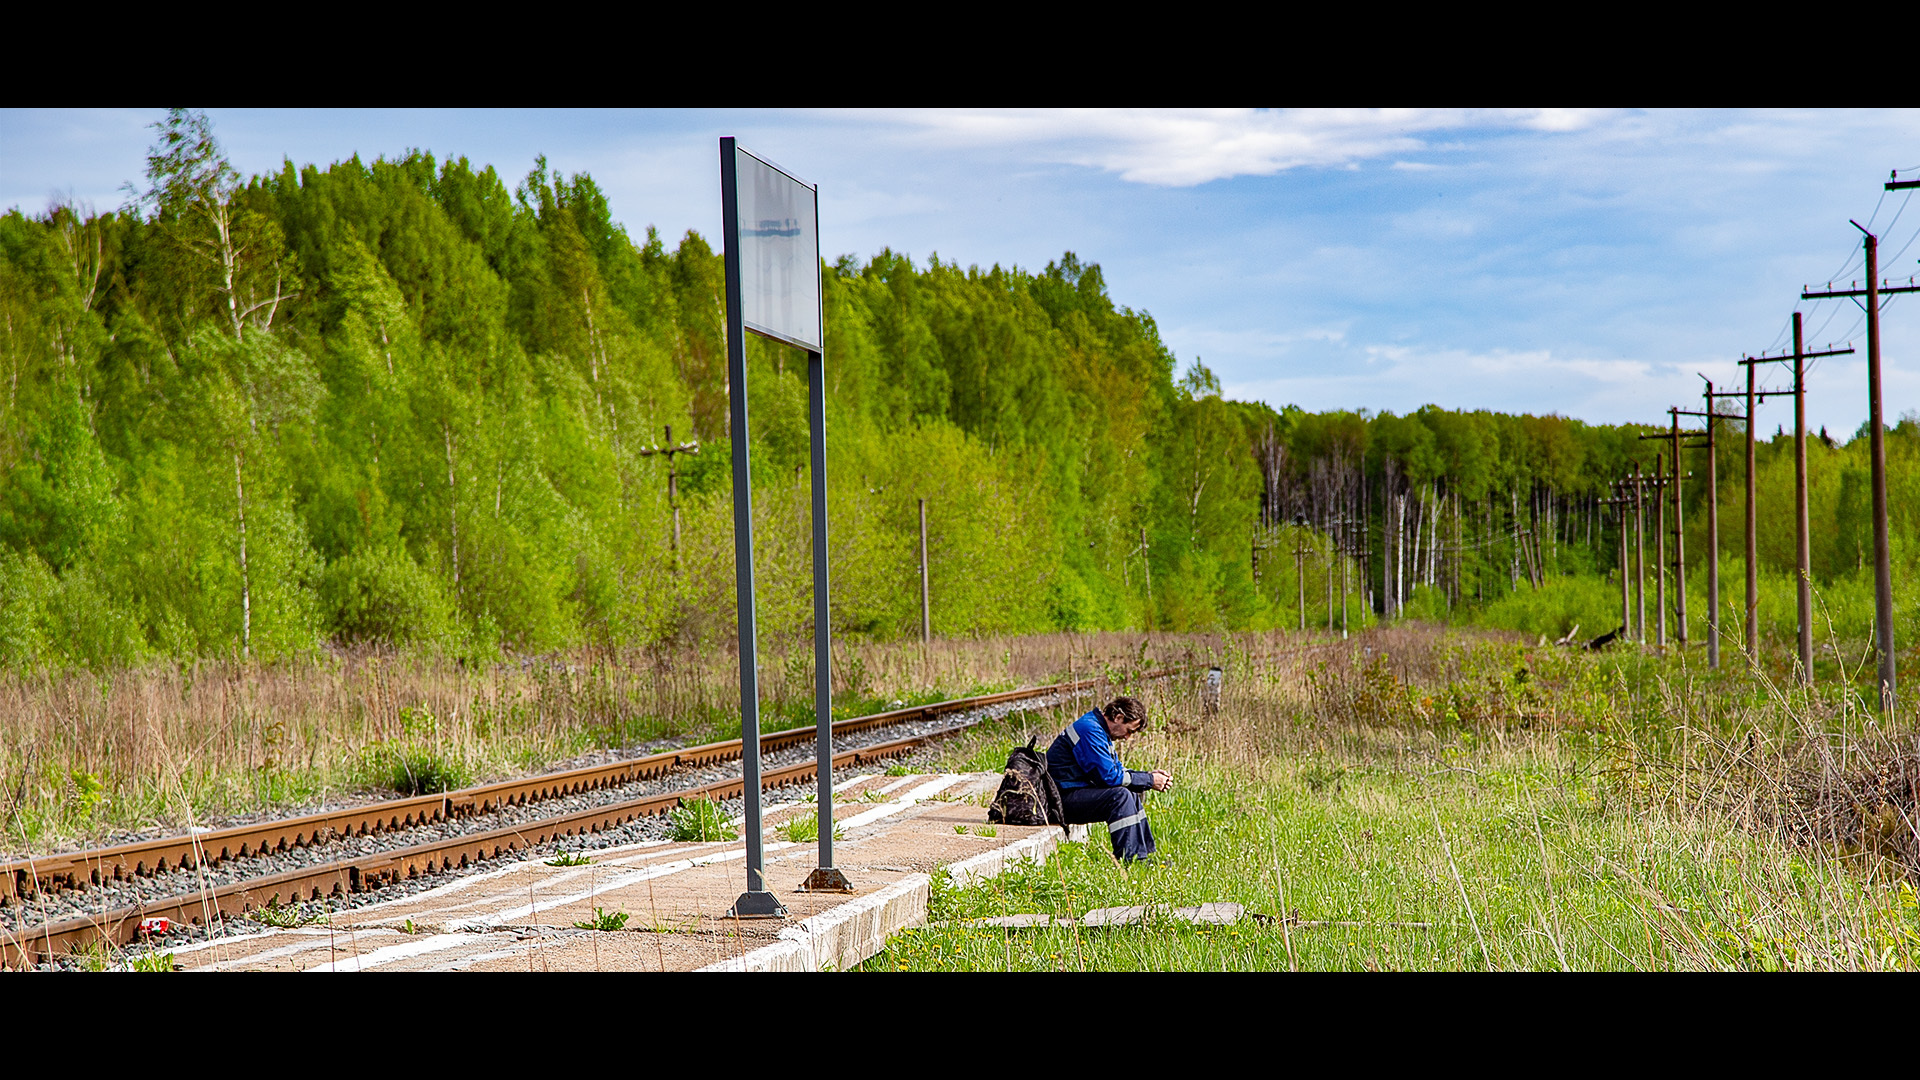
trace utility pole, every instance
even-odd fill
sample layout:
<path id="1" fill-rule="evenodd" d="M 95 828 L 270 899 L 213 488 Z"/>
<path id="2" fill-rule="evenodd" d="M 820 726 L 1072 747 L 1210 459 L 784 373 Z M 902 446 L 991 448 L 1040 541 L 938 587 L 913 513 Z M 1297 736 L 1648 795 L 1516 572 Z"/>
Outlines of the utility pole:
<path id="1" fill-rule="evenodd" d="M 1147 607 L 1146 620 L 1150 629 L 1153 621 L 1149 548 L 1145 526 L 1141 526 L 1139 546 L 1136 551 L 1142 559 L 1145 582 Z"/>
<path id="2" fill-rule="evenodd" d="M 1872 500 L 1874 535 L 1876 600 L 1876 636 L 1879 648 L 1879 696 L 1881 712 L 1891 718 L 1895 713 L 1896 679 L 1893 632 L 1893 608 L 1890 568 L 1890 541 L 1887 511 L 1885 451 L 1880 346 L 1877 236 L 1856 225 L 1863 234 L 1866 287 L 1866 315 L 1869 377 L 1870 447 L 1872 463 Z"/>
<path id="3" fill-rule="evenodd" d="M 1704 394 L 1706 410 L 1700 413 L 1675 409 L 1675 415 L 1702 416 L 1705 423 L 1704 444 L 1708 457 L 1707 475 L 1708 499 L 1708 555 L 1707 566 L 1708 608 L 1708 662 L 1710 669 L 1719 667 L 1720 612 L 1719 593 L 1719 538 L 1717 504 L 1717 444 L 1715 434 L 1715 420 L 1729 417 L 1713 412 L 1713 400 L 1716 396 L 1711 381 L 1702 376 L 1706 383 Z"/>
<path id="4" fill-rule="evenodd" d="M 1864 235 L 1865 289 L 1803 291 L 1802 299 L 1843 297 L 1864 298 L 1868 343 L 1869 429 L 1872 464 L 1872 495 L 1875 559 L 1876 613 L 1876 643 L 1879 656 L 1878 675 L 1880 712 L 1892 716 L 1896 702 L 1893 614 L 1885 478 L 1885 449 L 1879 342 L 1880 295 L 1920 291 L 1920 285 L 1884 288 L 1878 277 L 1877 237 L 1856 222 L 1850 222 Z M 1888 190 L 1920 184 L 1894 181 L 1887 185 Z"/>
<path id="5" fill-rule="evenodd" d="M 922 609 L 922 629 L 923 645 L 930 644 L 930 603 L 926 499 L 923 497 L 918 499 L 919 511 L 920 541 L 920 569 Z"/>
<path id="6" fill-rule="evenodd" d="M 1305 608 L 1304 571 L 1305 551 L 1303 534 L 1296 534 L 1294 552 L 1296 563 L 1296 579 L 1298 598 L 1299 630 L 1304 633 L 1305 625 Z"/>
<path id="7" fill-rule="evenodd" d="M 1324 571 L 1326 591 L 1327 621 L 1327 629 L 1330 637 L 1334 629 L 1333 598 L 1333 575 L 1334 567 L 1333 560 L 1335 556 L 1336 548 L 1330 522 L 1329 529 L 1326 537 L 1328 541 L 1328 558 L 1324 565 Z"/>
<path id="8" fill-rule="evenodd" d="M 1796 312 L 1792 315 L 1793 347 L 1792 355 L 1747 357 L 1740 362 L 1748 368 L 1749 398 L 1748 449 L 1749 653 L 1758 662 L 1754 572 L 1757 563 L 1753 504 L 1755 485 L 1754 423 L 1751 418 L 1754 374 L 1758 364 L 1792 362 L 1793 368 L 1792 390 L 1795 404 L 1795 476 L 1797 631 L 1798 680 L 1804 685 L 1812 682 L 1812 613 L 1810 567 L 1810 527 L 1806 459 L 1807 430 L 1805 412 L 1805 360 L 1854 353 L 1853 347 L 1805 352 L 1802 313 Z M 1758 399 L 1764 403 L 1767 393 L 1762 392 Z"/>
<path id="9" fill-rule="evenodd" d="M 668 496 L 672 518 L 672 534 L 671 547 L 677 569 L 678 563 L 678 554 L 681 542 L 681 521 L 677 493 L 677 464 L 674 458 L 680 454 L 698 454 L 700 448 L 697 440 L 677 445 L 673 444 L 671 426 L 667 425 L 664 430 L 666 446 L 651 446 L 638 449 L 637 453 L 641 456 L 664 455 L 668 460 Z"/>
<path id="10" fill-rule="evenodd" d="M 1341 519 L 1340 540 L 1339 548 L 1341 555 L 1339 560 L 1341 580 L 1340 609 L 1340 628 L 1342 640 L 1346 640 L 1348 636 L 1348 596 L 1349 590 L 1348 569 L 1348 555 L 1347 548 L 1350 541 L 1347 534 L 1352 522 L 1351 516 Z"/>
<path id="11" fill-rule="evenodd" d="M 1654 515 L 1656 558 L 1655 575 L 1656 629 L 1655 645 L 1663 654 L 1666 646 L 1667 615 L 1666 602 L 1666 561 L 1665 504 L 1658 494 L 1665 483 L 1665 474 L 1662 455 L 1656 453 L 1655 472 L 1651 485 L 1655 492 L 1655 510 Z"/>
<path id="12" fill-rule="evenodd" d="M 1634 507 L 1634 533 L 1635 597 L 1636 613 L 1634 638 L 1644 646 L 1646 639 L 1645 594 L 1644 509 L 1643 482 L 1644 478 L 1636 462 L 1631 476 Z"/>
<path id="13" fill-rule="evenodd" d="M 1278 546 L 1273 537 L 1277 527 L 1268 527 L 1256 526 L 1254 536 L 1250 544 L 1252 572 L 1256 585 L 1262 581 L 1262 572 L 1260 556 L 1262 551 L 1272 550 Z M 1145 550 L 1145 536 L 1143 527 L 1142 531 L 1141 546 L 1134 554 L 1143 554 Z M 1267 539 L 1263 542 L 1262 538 L 1263 528 Z"/>
<path id="14" fill-rule="evenodd" d="M 1614 507 L 1618 524 L 1617 548 L 1621 599 L 1622 625 L 1619 634 L 1624 638 L 1631 638 L 1631 616 L 1628 577 L 1629 570 L 1627 549 L 1626 508 L 1628 501 L 1624 493 L 1624 481 L 1614 481 L 1611 486 L 1615 495 L 1612 499 L 1602 500 L 1602 505 Z"/>
<path id="15" fill-rule="evenodd" d="M 1711 381 L 1705 381 L 1705 422 L 1707 459 L 1708 517 L 1707 545 L 1709 554 L 1707 563 L 1708 573 L 1708 667 L 1718 669 L 1720 656 L 1719 613 L 1719 538 L 1717 504 L 1717 458 Z"/>
<path id="16" fill-rule="evenodd" d="M 1746 582 L 1745 611 L 1745 644 L 1750 663 L 1757 667 L 1759 660 L 1757 614 L 1758 600 L 1757 569 L 1757 480 L 1755 373 L 1753 365 L 1747 365 L 1746 414 L 1746 458 L 1745 565 Z"/>
<path id="17" fill-rule="evenodd" d="M 1660 503 L 1656 518 L 1658 531 L 1657 546 L 1659 565 L 1657 584 L 1659 615 L 1659 644 L 1664 648 L 1666 623 L 1665 588 L 1665 573 L 1671 568 L 1675 575 L 1677 631 L 1677 645 L 1683 650 L 1688 641 L 1686 610 L 1686 585 L 1684 579 L 1684 532 L 1681 496 L 1683 475 L 1680 468 L 1680 451 L 1683 447 L 1682 436 L 1696 433 L 1682 433 L 1678 426 L 1678 416 L 1696 414 L 1673 407 L 1669 410 L 1671 425 L 1668 433 L 1638 436 L 1642 439 L 1666 440 L 1669 444 L 1670 471 L 1660 465 L 1660 456 L 1656 456 L 1656 479 L 1653 483 L 1657 489 L 1671 489 L 1675 559 L 1670 568 L 1665 559 L 1665 543 L 1666 537 L 1665 514 L 1666 500 Z"/>
<path id="18" fill-rule="evenodd" d="M 1677 645 L 1683 651 L 1688 643 L 1687 590 L 1685 581 L 1684 538 L 1679 418 L 1678 407 L 1670 407 L 1671 452 L 1672 464 L 1671 482 L 1674 519 L 1674 574 L 1676 594 Z"/>
<path id="19" fill-rule="evenodd" d="M 1656 536 L 1656 604 L 1657 614 L 1656 645 L 1664 650 L 1666 643 L 1667 609 L 1666 604 L 1666 501 L 1662 499 L 1656 502 L 1655 520 Z M 1672 431 L 1668 433 L 1638 436 L 1643 440 L 1669 440 L 1673 448 L 1673 475 L 1669 477 L 1661 455 L 1657 454 L 1655 474 L 1648 483 L 1657 493 L 1671 486 L 1675 493 L 1675 521 L 1677 530 L 1679 520 L 1677 496 L 1679 488 L 1677 410 L 1669 410 L 1674 413 Z M 1678 608 L 1681 620 L 1678 645 L 1686 644 L 1684 586 L 1682 581 L 1678 587 Z M 1679 545 L 1676 539 L 1676 557 L 1679 553 Z"/>
<path id="20" fill-rule="evenodd" d="M 1807 426 L 1805 413 L 1804 354 L 1801 312 L 1793 314 L 1794 355 L 1793 376 L 1796 428 L 1795 453 L 1796 485 L 1796 531 L 1797 639 L 1802 683 L 1810 686 L 1812 679 L 1812 615 L 1810 569 L 1810 527 L 1806 457 Z"/>

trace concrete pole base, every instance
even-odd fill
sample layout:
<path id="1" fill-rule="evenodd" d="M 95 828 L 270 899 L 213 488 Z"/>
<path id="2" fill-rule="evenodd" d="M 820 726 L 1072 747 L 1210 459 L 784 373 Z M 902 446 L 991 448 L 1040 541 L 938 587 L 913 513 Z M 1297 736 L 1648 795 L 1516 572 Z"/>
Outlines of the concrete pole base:
<path id="1" fill-rule="evenodd" d="M 783 918 L 788 914 L 788 910 L 770 891 L 748 891 L 741 894 L 733 907 L 722 917 L 736 919 Z"/>
<path id="2" fill-rule="evenodd" d="M 815 868 L 800 888 L 804 891 L 814 892 L 823 891 L 850 893 L 854 892 L 855 888 L 847 877 L 838 869 L 830 866 Z"/>

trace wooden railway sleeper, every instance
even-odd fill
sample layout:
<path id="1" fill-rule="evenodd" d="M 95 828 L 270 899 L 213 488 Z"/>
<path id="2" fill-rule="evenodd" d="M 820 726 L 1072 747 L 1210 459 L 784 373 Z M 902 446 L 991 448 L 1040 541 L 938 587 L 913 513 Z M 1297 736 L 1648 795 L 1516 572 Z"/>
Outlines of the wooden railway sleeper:
<path id="1" fill-rule="evenodd" d="M 149 857 L 156 866 L 215 864 L 229 859 L 320 844 L 335 838 L 363 837 L 448 819 L 528 804 L 536 790 L 585 790 L 658 777 L 678 768 L 703 766 L 740 758 L 739 742 L 731 741 L 677 750 L 608 766 L 596 766 L 526 782 L 511 782 L 431 797 L 398 800 L 389 807 L 327 813 L 319 823 L 306 819 L 218 831 L 233 835 L 215 852 L 204 844 L 222 843 L 222 836 L 177 837 L 93 852 L 82 852 L 10 866 L 13 874 L 0 874 L 0 903 L 76 885 L 82 875 L 98 881 L 109 866 L 115 880 L 148 874 L 147 858 L 140 857 L 142 847 L 161 849 Z M 910 720 L 924 720 L 967 708 L 1089 688 L 1093 682 L 1081 681 L 911 707 L 834 722 L 836 732 L 846 734 Z M 798 728 L 763 735 L 762 746 L 769 750 L 814 739 L 812 728 Z M 836 763 L 878 760 L 904 752 L 892 743 L 836 756 Z M 738 781 L 705 788 L 708 796 L 726 798 L 740 794 Z M 768 776 L 777 786 L 804 781 L 804 776 Z M 288 832 L 254 839 L 249 835 L 277 826 L 289 828 Z M 1149 678 L 1175 673 L 1172 669 L 1149 674 Z"/>

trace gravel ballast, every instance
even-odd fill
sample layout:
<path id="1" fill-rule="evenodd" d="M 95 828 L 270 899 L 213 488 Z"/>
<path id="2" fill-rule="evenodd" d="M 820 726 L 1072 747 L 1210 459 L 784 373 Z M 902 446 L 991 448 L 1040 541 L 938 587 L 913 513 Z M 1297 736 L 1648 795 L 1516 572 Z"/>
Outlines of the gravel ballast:
<path id="1" fill-rule="evenodd" d="M 738 778 L 741 763 L 733 761 L 702 767 L 681 768 L 651 779 L 363 837 L 341 837 L 324 844 L 223 861 L 218 866 L 174 869 L 165 873 L 44 894 L 27 901 L 0 906 L 0 926 L 15 936 L 43 923 L 105 913 L 150 901 L 190 894 L 235 882 L 469 835 Z M 929 719 L 904 722 L 835 737 L 836 752 L 912 737 L 957 731 L 1014 713 L 1050 709 L 1062 699 L 1053 696 L 991 705 Z M 324 918 L 328 910 L 358 907 L 416 893 L 458 877 L 499 866 L 501 858 L 323 901 L 306 902 L 280 909 L 280 920 L 309 923 Z M 650 816 L 598 833 L 585 834 L 520 849 L 502 859 L 549 859 L 561 851 L 589 851 L 669 837 L 669 824 L 665 816 Z M 200 926 L 180 925 L 153 940 L 155 950 L 226 934 L 258 931 L 260 924 L 251 919 L 230 919 Z M 805 741 L 762 754 L 763 769 L 769 770 L 815 759 L 815 746 Z M 764 791 L 763 806 L 774 807 L 804 801 L 815 789 L 810 783 Z M 660 752 L 658 744 L 626 751 L 603 751 L 565 763 L 567 768 Z M 930 763 L 936 755 L 925 746 L 894 760 L 909 768 Z M 730 818 L 744 814 L 744 802 L 738 797 L 720 802 Z"/>

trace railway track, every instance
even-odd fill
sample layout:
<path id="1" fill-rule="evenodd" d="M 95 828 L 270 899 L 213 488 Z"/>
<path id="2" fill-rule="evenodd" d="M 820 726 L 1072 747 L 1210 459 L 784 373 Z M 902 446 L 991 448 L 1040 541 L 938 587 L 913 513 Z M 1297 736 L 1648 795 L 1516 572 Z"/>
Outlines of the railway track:
<path id="1" fill-rule="evenodd" d="M 99 909 L 61 919 L 15 920 L 0 928 L 0 966 L 17 967 L 46 962 L 103 944 L 121 948 L 138 940 L 143 920 L 164 919 L 179 925 L 208 925 L 255 909 L 346 896 L 465 867 L 559 840 L 599 833 L 670 812 L 692 798 L 738 798 L 745 790 L 739 775 L 680 786 L 669 783 L 674 775 L 740 760 L 742 743 L 737 739 L 433 795 L 399 799 L 346 809 L 0 864 L 0 908 L 23 909 L 71 891 L 98 894 Z M 941 726 L 939 720 L 958 714 L 982 714 L 1002 705 L 1077 694 L 1097 687 L 1098 681 L 1084 680 L 933 703 L 839 721 L 832 726 L 835 740 L 870 737 L 891 727 L 918 726 L 914 734 L 849 748 L 834 755 L 835 771 L 902 755 L 977 723 L 985 716 Z M 248 863 L 408 831 L 435 831 L 451 834 L 338 858 L 319 857 L 293 869 L 247 874 Z M 547 816 L 527 815 L 500 827 L 467 832 L 457 826 L 472 819 L 649 782 L 659 790 Z M 169 896 L 116 901 L 117 884 L 190 872 L 194 885 Z M 763 790 L 813 781 L 817 763 L 809 757 L 762 771 Z M 813 744 L 815 729 L 803 728 L 761 735 L 762 758 Z M 1189 669 L 1171 667 L 1145 676 L 1157 680 Z"/>

